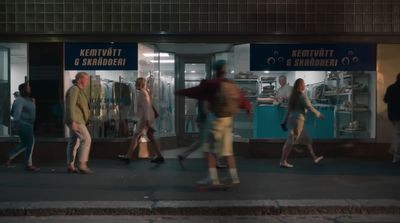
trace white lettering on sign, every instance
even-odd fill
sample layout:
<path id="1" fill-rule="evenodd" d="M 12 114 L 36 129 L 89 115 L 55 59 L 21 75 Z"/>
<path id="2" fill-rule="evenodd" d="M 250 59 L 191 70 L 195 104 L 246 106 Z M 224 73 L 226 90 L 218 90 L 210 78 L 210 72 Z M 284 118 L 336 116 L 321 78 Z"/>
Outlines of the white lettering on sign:
<path id="1" fill-rule="evenodd" d="M 80 52 L 80 57 L 94 57 L 98 56 L 109 57 L 117 57 L 121 56 L 122 49 L 114 49 L 110 47 L 111 48 L 105 49 L 81 49 Z"/>
<path id="2" fill-rule="evenodd" d="M 110 47 L 106 49 L 80 49 L 80 51 L 79 56 L 83 58 L 79 59 L 81 58 L 75 58 L 74 65 L 77 66 L 125 66 L 126 64 L 126 58 L 115 58 L 117 57 L 121 57 L 122 51 L 122 49 L 114 49 Z M 112 58 L 107 58 L 109 57 L 114 57 Z"/>
<path id="3" fill-rule="evenodd" d="M 317 50 L 311 49 L 298 49 L 292 50 L 292 57 L 320 57 L 318 58 L 325 57 L 333 57 L 334 55 L 335 50 L 331 49 L 326 49 L 322 48 Z"/>

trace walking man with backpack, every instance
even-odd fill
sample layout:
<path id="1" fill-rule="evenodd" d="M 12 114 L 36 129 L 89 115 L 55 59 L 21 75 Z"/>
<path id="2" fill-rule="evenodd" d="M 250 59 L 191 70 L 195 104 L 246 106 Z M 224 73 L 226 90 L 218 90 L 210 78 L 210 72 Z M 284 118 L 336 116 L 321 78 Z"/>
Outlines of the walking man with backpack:
<path id="1" fill-rule="evenodd" d="M 250 114 L 252 108 L 250 102 L 246 99 L 238 86 L 226 78 L 226 62 L 223 60 L 219 60 L 214 64 L 215 78 L 207 81 L 196 87 L 185 89 L 178 91 L 178 94 L 202 100 L 206 100 L 209 104 L 209 109 L 215 116 L 210 133 L 210 147 L 204 149 L 208 167 L 209 176 L 205 179 L 198 182 L 200 184 L 210 184 L 213 186 L 221 185 L 216 166 L 217 165 L 215 153 L 226 158 L 232 185 L 233 184 L 239 184 L 240 182 L 236 167 L 236 164 L 233 151 L 233 117 L 241 108 L 246 110 L 248 115 Z"/>

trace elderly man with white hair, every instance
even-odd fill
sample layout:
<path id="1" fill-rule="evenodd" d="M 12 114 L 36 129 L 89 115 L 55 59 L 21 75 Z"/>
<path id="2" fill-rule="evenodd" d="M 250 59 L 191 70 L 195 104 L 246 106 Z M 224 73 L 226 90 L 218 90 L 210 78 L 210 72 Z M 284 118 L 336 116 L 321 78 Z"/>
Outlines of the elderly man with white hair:
<path id="1" fill-rule="evenodd" d="M 279 80 L 278 80 L 281 87 L 277 90 L 276 99 L 279 102 L 288 101 L 289 98 L 292 90 L 292 87 L 287 83 L 287 79 L 286 76 L 282 75 L 280 77 L 279 75 Z"/>

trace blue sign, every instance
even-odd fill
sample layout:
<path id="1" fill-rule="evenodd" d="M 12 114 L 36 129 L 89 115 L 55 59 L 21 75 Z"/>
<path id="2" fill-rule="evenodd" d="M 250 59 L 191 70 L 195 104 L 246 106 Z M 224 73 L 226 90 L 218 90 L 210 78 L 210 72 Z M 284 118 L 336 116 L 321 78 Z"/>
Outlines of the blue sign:
<path id="1" fill-rule="evenodd" d="M 65 43 L 65 70 L 138 70 L 138 43 Z"/>
<path id="2" fill-rule="evenodd" d="M 376 71 L 376 44 L 250 44 L 250 71 L 257 71 L 269 70 L 274 71 L 302 71 L 306 70 L 313 71 Z"/>

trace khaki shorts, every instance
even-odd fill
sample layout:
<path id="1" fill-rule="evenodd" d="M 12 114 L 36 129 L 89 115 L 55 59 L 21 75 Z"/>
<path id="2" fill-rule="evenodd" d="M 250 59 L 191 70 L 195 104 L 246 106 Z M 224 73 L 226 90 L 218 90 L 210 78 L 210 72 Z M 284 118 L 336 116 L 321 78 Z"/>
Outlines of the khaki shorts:
<path id="1" fill-rule="evenodd" d="M 311 139 L 308 135 L 306 129 L 305 131 L 304 124 L 305 120 L 304 120 L 300 118 L 289 118 L 288 123 L 289 128 L 288 137 L 286 143 L 289 145 L 297 146 L 300 145 L 304 145 L 304 146 L 313 144 Z"/>
<path id="2" fill-rule="evenodd" d="M 231 117 L 225 117 L 221 118 L 216 118 L 212 123 L 212 125 L 210 137 L 210 152 L 216 153 L 220 156 L 233 156 L 233 132 L 232 134 L 233 128 L 233 118 Z"/>

